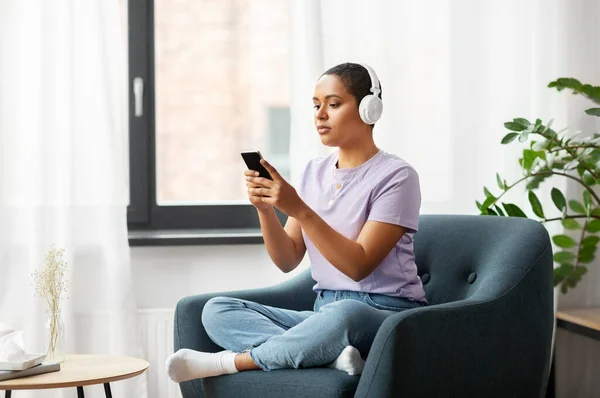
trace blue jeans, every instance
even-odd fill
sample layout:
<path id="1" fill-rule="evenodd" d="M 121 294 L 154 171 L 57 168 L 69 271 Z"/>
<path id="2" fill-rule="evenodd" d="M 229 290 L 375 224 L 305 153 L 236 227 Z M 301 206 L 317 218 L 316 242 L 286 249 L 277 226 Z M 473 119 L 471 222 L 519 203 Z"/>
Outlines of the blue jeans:
<path id="1" fill-rule="evenodd" d="M 266 371 L 289 368 L 302 368 L 323 366 L 334 361 L 346 346 L 351 345 L 358 349 L 362 357 L 366 358 L 378 329 L 387 317 L 403 310 L 421 307 L 424 303 L 398 297 L 363 292 L 322 290 L 318 294 L 312 311 L 296 311 L 267 306 L 246 300 L 224 297 L 216 297 L 209 300 L 204 307 L 201 320 L 210 339 L 222 348 L 237 352 L 249 351 L 252 358 L 259 367 Z"/>

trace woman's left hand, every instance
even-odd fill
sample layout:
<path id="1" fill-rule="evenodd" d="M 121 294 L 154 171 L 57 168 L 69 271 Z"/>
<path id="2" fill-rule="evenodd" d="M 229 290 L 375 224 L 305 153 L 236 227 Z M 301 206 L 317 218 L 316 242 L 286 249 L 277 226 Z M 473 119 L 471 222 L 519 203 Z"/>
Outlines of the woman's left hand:
<path id="1" fill-rule="evenodd" d="M 267 170 L 273 179 L 272 181 L 266 178 L 258 177 L 253 177 L 247 176 L 245 180 L 259 186 L 251 189 L 253 194 L 263 196 L 262 201 L 276 207 L 286 215 L 296 218 L 296 216 L 306 205 L 299 196 L 293 186 L 288 183 L 278 172 L 274 167 L 269 164 L 266 160 L 262 159 L 261 163 Z"/>

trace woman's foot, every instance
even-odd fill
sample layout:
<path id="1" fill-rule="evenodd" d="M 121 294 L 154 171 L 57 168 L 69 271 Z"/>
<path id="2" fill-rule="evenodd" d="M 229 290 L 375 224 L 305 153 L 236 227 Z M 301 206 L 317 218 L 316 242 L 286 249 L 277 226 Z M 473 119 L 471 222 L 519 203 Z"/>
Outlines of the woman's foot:
<path id="1" fill-rule="evenodd" d="M 344 349 L 334 362 L 328 365 L 329 368 L 333 368 L 347 372 L 350 375 L 360 375 L 363 370 L 365 365 L 365 361 L 361 357 L 360 353 L 355 347 L 351 346 L 344 347 Z"/>
<path id="2" fill-rule="evenodd" d="M 178 383 L 194 379 L 217 376 L 227 374 L 237 373 L 238 371 L 235 365 L 235 358 L 237 354 L 228 350 L 215 353 L 209 353 L 196 351 L 188 349 L 180 349 L 169 357 L 165 363 L 168 376 L 173 381 Z"/>

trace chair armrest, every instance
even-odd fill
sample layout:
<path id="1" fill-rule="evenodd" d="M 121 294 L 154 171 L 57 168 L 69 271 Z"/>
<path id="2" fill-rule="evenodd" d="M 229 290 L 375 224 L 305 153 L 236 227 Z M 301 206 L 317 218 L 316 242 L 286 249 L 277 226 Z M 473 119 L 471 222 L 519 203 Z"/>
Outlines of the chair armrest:
<path id="1" fill-rule="evenodd" d="M 181 299 L 176 306 L 174 324 L 174 349 L 187 348 L 207 352 L 216 352 L 222 349 L 214 344 L 207 335 L 201 320 L 201 316 L 204 306 L 209 299 L 219 296 L 223 296 L 248 300 L 275 307 L 297 310 L 312 310 L 316 294 L 311 290 L 315 282 L 311 277 L 310 268 L 292 279 L 271 287 L 228 292 L 217 292 L 191 296 Z"/>
<path id="2" fill-rule="evenodd" d="M 500 297 L 488 301 L 470 299 L 408 310 L 391 316 L 383 323 L 373 343 L 355 396 L 380 398 L 400 396 L 413 397 L 469 397 L 473 396 L 498 397 L 540 397 L 546 385 L 553 322 L 552 285 L 535 279 L 532 275 L 526 275 L 515 287 Z"/>

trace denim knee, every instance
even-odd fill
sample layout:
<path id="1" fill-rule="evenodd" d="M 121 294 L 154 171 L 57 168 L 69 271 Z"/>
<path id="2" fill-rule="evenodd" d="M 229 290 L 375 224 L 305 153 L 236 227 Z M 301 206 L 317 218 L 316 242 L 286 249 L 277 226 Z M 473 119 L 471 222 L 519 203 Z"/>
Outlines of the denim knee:
<path id="1" fill-rule="evenodd" d="M 214 297 L 208 300 L 204 306 L 201 317 L 202 323 L 209 337 L 213 331 L 222 330 L 224 322 L 227 318 L 225 315 L 226 311 L 238 305 L 237 300 L 232 298 L 217 296 L 219 297 Z"/>
<path id="2" fill-rule="evenodd" d="M 320 312 L 327 314 L 327 318 L 331 323 L 337 327 L 348 331 L 352 331 L 360 328 L 368 312 L 371 311 L 371 307 L 367 304 L 361 301 L 350 299 L 345 299 L 326 304 L 322 307 Z"/>

